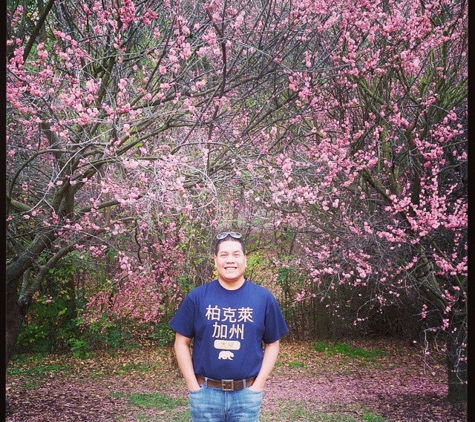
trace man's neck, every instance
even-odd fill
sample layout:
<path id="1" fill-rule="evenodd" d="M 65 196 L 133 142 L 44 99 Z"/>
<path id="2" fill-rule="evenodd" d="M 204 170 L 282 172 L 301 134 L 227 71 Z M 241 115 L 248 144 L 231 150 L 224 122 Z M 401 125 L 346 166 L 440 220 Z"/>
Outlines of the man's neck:
<path id="1" fill-rule="evenodd" d="M 229 281 L 219 277 L 218 280 L 219 283 L 224 289 L 229 290 L 236 290 L 240 288 L 245 283 L 245 279 L 243 276 L 241 279 L 235 280 L 229 280 Z"/>

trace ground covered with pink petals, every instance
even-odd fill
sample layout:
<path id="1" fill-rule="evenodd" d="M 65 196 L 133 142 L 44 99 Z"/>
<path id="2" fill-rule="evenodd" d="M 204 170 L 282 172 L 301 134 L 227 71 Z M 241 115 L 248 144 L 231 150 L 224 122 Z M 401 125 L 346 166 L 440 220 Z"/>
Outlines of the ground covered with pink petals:
<path id="1" fill-rule="evenodd" d="M 466 409 L 452 406 L 447 402 L 446 370 L 442 351 L 429 349 L 429 354 L 424 354 L 420 346 L 390 340 L 362 340 L 348 343 L 358 347 L 383 351 L 377 358 L 353 357 L 312 350 L 312 343 L 283 343 L 277 365 L 267 384 L 262 409 L 261 421 L 437 421 L 452 422 L 468 420 Z M 181 378 L 170 349 L 148 347 L 125 352 L 101 353 L 84 360 L 58 355 L 47 356 L 41 361 L 30 359 L 15 360 L 8 369 L 6 387 L 6 422 L 104 421 L 189 421 L 186 386 Z M 153 395 L 158 393 L 172 401 L 173 405 L 155 406 L 137 405 L 130 401 L 131 395 Z"/>

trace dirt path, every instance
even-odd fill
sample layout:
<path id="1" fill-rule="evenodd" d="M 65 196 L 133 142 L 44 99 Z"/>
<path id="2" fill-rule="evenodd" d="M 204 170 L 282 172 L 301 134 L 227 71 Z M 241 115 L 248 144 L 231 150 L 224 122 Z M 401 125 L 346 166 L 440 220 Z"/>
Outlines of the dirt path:
<path id="1" fill-rule="evenodd" d="M 312 351 L 311 344 L 283 344 L 278 363 L 266 386 L 262 412 L 268 421 L 309 420 L 304 414 L 335 414 L 335 421 L 343 416 L 350 416 L 355 420 L 364 420 L 363 413 L 370 411 L 383 417 L 387 421 L 433 421 L 454 422 L 467 420 L 466 411 L 454 408 L 446 402 L 445 370 L 441 354 L 435 352 L 425 357 L 420 348 L 393 341 L 365 341 L 351 344 L 366 348 L 378 348 L 386 351 L 387 355 L 376 360 L 354 359 Z M 114 357 L 105 353 L 84 361 L 60 356 L 49 356 L 40 364 L 47 368 L 57 368 L 34 376 L 31 362 L 14 362 L 7 378 L 6 388 L 7 410 L 6 422 L 119 421 L 171 421 L 170 413 L 159 409 L 139 409 L 130 403 L 124 395 L 134 393 L 151 393 L 162 392 L 173 399 L 187 399 L 187 392 L 170 352 L 153 347 L 126 352 L 118 352 Z M 187 408 L 186 403 L 178 411 L 184 412 Z"/>

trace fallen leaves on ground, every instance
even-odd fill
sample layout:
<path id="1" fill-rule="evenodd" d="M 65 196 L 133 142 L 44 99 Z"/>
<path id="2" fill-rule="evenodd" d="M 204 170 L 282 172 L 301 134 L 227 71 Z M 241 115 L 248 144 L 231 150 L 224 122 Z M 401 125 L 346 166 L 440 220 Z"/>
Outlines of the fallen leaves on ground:
<path id="1" fill-rule="evenodd" d="M 278 413 L 282 403 L 304 401 L 307 407 L 316 411 L 330 413 L 335 410 L 356 414 L 366 408 L 390 421 L 427 421 L 454 422 L 467 420 L 466 409 L 453 407 L 447 401 L 446 372 L 443 353 L 434 349 L 430 354 L 424 354 L 421 348 L 402 342 L 390 340 L 362 340 L 350 344 L 367 349 L 382 349 L 386 354 L 375 359 L 351 358 L 337 354 L 313 351 L 311 343 L 282 343 L 278 362 L 267 384 L 263 404 L 263 411 Z M 86 360 L 82 360 L 63 355 L 49 355 L 40 363 L 43 368 L 62 368 L 44 372 L 38 377 L 32 361 L 23 360 L 13 361 L 8 371 L 6 384 L 7 422 L 97 421 L 136 421 L 140 409 L 130 403 L 124 395 L 134 393 L 149 393 L 162 392 L 173 398 L 187 398 L 186 386 L 180 375 L 171 349 L 150 346 L 128 351 L 101 352 Z M 167 421 L 162 409 L 145 411 L 151 420 Z"/>

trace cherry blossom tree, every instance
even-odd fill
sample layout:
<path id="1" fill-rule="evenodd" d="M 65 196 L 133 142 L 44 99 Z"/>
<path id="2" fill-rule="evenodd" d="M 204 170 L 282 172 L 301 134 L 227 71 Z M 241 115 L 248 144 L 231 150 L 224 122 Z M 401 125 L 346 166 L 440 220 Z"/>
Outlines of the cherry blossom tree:
<path id="1" fill-rule="evenodd" d="M 79 4 L 52 0 L 25 4 L 11 0 L 8 5 L 7 86 L 7 317 L 8 360 L 31 301 L 49 270 L 73 250 L 100 259 L 111 250 L 116 260 L 107 288 L 98 292 L 88 304 L 91 319 L 103 312 L 153 325 L 164 317 L 164 308 L 180 300 L 179 277 L 192 273 L 206 281 L 211 269 L 193 263 L 202 262 L 213 231 L 222 225 L 237 225 L 279 267 L 299 271 L 305 286 L 290 299 L 328 306 L 336 316 L 342 303 L 329 302 L 345 289 L 363 294 L 355 324 L 403 298 L 422 305 L 419 317 L 428 321 L 427 332 L 444 337 L 447 344 L 450 398 L 458 401 L 466 391 L 466 240 L 467 178 L 466 163 L 467 119 L 466 92 L 467 2 L 451 0 L 357 2 L 347 1 L 201 1 L 86 1 Z M 286 263 L 279 247 L 287 247 L 289 238 L 293 239 Z"/>
<path id="2" fill-rule="evenodd" d="M 306 69 L 289 72 L 289 89 L 299 94 L 293 125 L 285 131 L 279 125 L 273 128 L 279 144 L 285 146 L 269 166 L 265 177 L 272 182 L 259 200 L 275 208 L 274 225 L 297 234 L 301 249 L 293 254 L 291 265 L 295 272 L 305 268 L 311 282 L 298 293 L 297 300 L 311 300 L 317 296 L 323 306 L 332 306 L 336 315 L 348 304 L 341 301 L 341 292 L 346 291 L 346 298 L 360 304 L 359 312 L 355 312 L 355 324 L 364 321 L 371 312 L 381 312 L 385 306 L 417 300 L 421 305 L 419 317 L 427 322 L 426 334 L 441 336 L 446 341 L 449 377 L 449 396 L 453 401 L 466 400 L 467 364 L 467 178 L 467 56 L 466 2 L 384 2 L 373 4 L 339 2 L 335 9 L 326 11 L 330 17 L 322 26 L 330 28 L 316 36 L 309 31 L 306 39 L 313 37 L 314 45 L 302 56 Z M 309 22 L 321 15 L 322 9 L 311 9 L 302 3 L 301 12 Z M 281 262 L 285 269 L 290 262 Z"/>
<path id="3" fill-rule="evenodd" d="M 158 271 L 162 288 L 150 287 L 158 295 L 177 274 L 179 266 L 156 267 L 157 263 L 143 262 L 143 256 L 164 256 L 155 250 L 161 243 L 156 240 L 172 229 L 156 223 L 163 219 L 176 226 L 175 243 L 162 242 L 163 250 L 186 248 L 181 242 L 195 242 L 201 227 L 210 228 L 224 216 L 229 196 L 219 197 L 234 182 L 234 169 L 244 168 L 247 176 L 238 183 L 253 183 L 251 167 L 262 151 L 253 152 L 258 141 L 252 133 L 258 133 L 296 94 L 288 93 L 281 98 L 281 88 L 288 76 L 279 71 L 284 45 L 292 59 L 297 61 L 301 47 L 298 33 L 289 38 L 285 32 L 287 26 L 273 22 L 281 6 L 271 3 L 258 8 L 250 1 L 232 7 L 215 2 L 105 2 L 91 1 L 73 4 L 51 0 L 47 2 L 9 2 L 7 57 L 8 62 L 7 219 L 8 361 L 24 317 L 36 292 L 50 269 L 71 251 L 82 251 L 97 260 L 109 249 L 118 247 L 119 237 L 135 236 L 135 250 L 115 253 L 121 263 L 114 284 L 122 285 L 122 294 L 135 282 L 153 283 Z M 160 314 L 144 310 L 145 321 Z M 150 290 L 136 286 L 142 293 Z M 138 298 L 132 292 L 127 297 Z"/>

